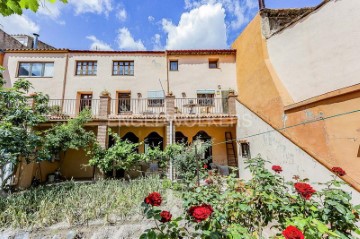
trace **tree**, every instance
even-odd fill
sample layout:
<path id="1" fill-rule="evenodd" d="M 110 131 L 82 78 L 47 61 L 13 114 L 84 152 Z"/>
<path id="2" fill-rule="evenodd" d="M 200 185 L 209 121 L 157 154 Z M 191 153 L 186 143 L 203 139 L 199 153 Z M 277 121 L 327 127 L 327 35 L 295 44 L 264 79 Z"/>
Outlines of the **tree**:
<path id="1" fill-rule="evenodd" d="M 67 150 L 72 149 L 76 150 L 83 149 L 86 151 L 90 150 L 91 147 L 96 144 L 96 138 L 95 134 L 91 131 L 86 131 L 84 126 L 91 118 L 91 112 L 88 110 L 82 110 L 77 118 L 71 119 L 66 123 L 60 123 L 45 131 L 44 136 L 44 141 L 42 149 L 39 155 L 39 160 L 51 160 L 51 157 L 60 153 L 66 153 Z"/>
<path id="2" fill-rule="evenodd" d="M 0 14 L 4 16 L 8 16 L 12 14 L 17 14 L 21 15 L 23 13 L 23 9 L 29 9 L 35 12 L 38 10 L 40 5 L 44 5 L 46 1 L 51 3 L 55 3 L 57 1 L 55 0 L 6 0 L 1 0 L 0 3 Z M 69 1 L 67 0 L 58 0 L 61 2 L 66 3 Z"/>
<path id="3" fill-rule="evenodd" d="M 46 121 L 45 114 L 46 116 L 48 101 L 48 96 L 40 93 L 35 94 L 31 97 L 37 103 L 33 105 L 29 105 L 28 100 L 27 93 L 31 87 L 31 82 L 21 79 L 15 82 L 13 88 L 4 88 L 4 82 L 2 78 L 0 78 L 0 178 L 3 179 L 0 186 L 1 190 L 7 182 L 14 174 L 16 170 L 12 170 L 8 175 L 4 175 L 3 168 L 7 165 L 12 165 L 16 167 L 21 160 L 32 161 L 36 158 L 38 150 L 43 145 L 43 138 L 40 132 L 32 129 L 41 123 Z"/>
<path id="4" fill-rule="evenodd" d="M 91 119 L 91 115 L 90 111 L 82 111 L 78 117 L 70 120 L 66 123 L 58 124 L 47 130 L 40 130 L 39 125 L 47 121 L 46 115 L 49 113 L 48 100 L 48 96 L 41 93 L 36 93 L 31 96 L 34 102 L 31 106 L 27 94 L 32 85 L 29 81 L 21 79 L 17 80 L 12 88 L 4 88 L 4 81 L 0 76 L 0 184 L 0 190 L 2 190 L 9 180 L 14 174 L 19 163 L 24 160 L 28 163 L 46 160 L 51 160 L 53 156 L 61 152 L 65 152 L 69 149 L 73 149 L 77 150 L 83 148 L 87 150 L 95 144 L 96 138 L 94 133 L 86 131 L 84 128 L 85 123 Z M 12 166 L 10 170 L 4 170 L 6 166 Z"/>
<path id="5" fill-rule="evenodd" d="M 136 153 L 136 150 L 140 144 L 138 143 L 132 143 L 126 140 L 122 140 L 117 134 L 113 133 L 109 130 L 109 134 L 113 137 L 115 144 L 107 149 L 103 149 L 99 144 L 95 144 L 93 148 L 89 151 L 89 155 L 91 155 L 91 159 L 89 161 L 90 166 L 96 166 L 102 171 L 106 173 L 112 171 L 113 173 L 117 170 L 128 170 L 137 164 L 141 162 L 147 161 L 147 157 L 143 154 Z"/>

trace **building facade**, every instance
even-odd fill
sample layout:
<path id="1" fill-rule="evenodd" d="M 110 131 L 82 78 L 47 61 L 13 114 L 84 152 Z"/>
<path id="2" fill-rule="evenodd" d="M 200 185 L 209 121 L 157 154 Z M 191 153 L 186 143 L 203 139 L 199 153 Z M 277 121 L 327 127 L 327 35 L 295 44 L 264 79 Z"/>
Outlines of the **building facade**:
<path id="1" fill-rule="evenodd" d="M 295 175 L 321 182 L 331 179 L 331 168 L 338 166 L 343 168 L 348 174 L 342 178 L 355 189 L 354 194 L 359 202 L 360 176 L 360 142 L 360 81 L 358 77 L 360 71 L 357 53 L 360 49 L 358 42 L 360 32 L 354 28 L 352 22 L 358 22 L 360 18 L 355 10 L 360 6 L 360 2 L 355 0 L 345 1 L 325 1 L 315 8 L 274 10 L 266 9 L 261 10 L 234 43 L 231 47 L 237 50 L 237 83 L 239 95 L 237 105 L 238 114 L 247 114 L 249 119 L 239 118 L 237 133 L 240 146 L 250 151 L 252 156 L 259 154 L 273 163 L 283 165 L 286 178 L 290 180 Z M 240 174 L 247 174 L 240 165 Z M 244 160 L 240 158 L 240 164 Z"/>
<path id="2" fill-rule="evenodd" d="M 5 51 L 4 64 L 7 68 L 3 75 L 9 88 L 19 77 L 29 80 L 35 87 L 28 93 L 41 92 L 49 95 L 52 112 L 48 117 L 49 121 L 42 127 L 47 127 L 57 122 L 63 122 L 76 116 L 83 108 L 90 108 L 94 119 L 87 124 L 87 128 L 95 132 L 101 145 L 107 148 L 111 142 L 107 133 L 109 129 L 132 142 L 145 142 L 138 148 L 139 152 L 145 152 L 148 147 L 159 145 L 163 149 L 168 144 L 181 141 L 190 143 L 196 139 L 211 140 L 214 145 L 206 152 L 213 162 L 222 165 L 237 166 L 236 151 L 236 144 L 226 145 L 223 141 L 236 139 L 236 128 L 237 118 L 235 110 L 236 66 L 236 50 L 230 50 L 133 51 L 129 52 L 86 51 L 51 49 L 15 49 Z M 71 151 L 62 156 L 61 162 L 46 162 L 22 169 L 16 183 L 28 182 L 28 178 L 33 176 L 38 167 L 41 167 L 42 180 L 46 180 L 46 175 L 59 168 L 64 177 L 82 179 L 95 177 L 95 168 L 85 167 L 89 158 L 81 151 Z"/>

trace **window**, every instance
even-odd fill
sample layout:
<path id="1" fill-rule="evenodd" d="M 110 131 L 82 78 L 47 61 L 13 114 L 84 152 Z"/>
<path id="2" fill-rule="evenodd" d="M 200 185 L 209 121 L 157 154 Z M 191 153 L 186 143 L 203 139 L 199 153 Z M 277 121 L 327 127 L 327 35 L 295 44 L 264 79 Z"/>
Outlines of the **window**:
<path id="1" fill-rule="evenodd" d="M 178 71 L 178 61 L 170 61 L 170 71 Z"/>
<path id="2" fill-rule="evenodd" d="M 214 94 L 212 93 L 201 93 L 199 94 L 198 92 L 197 96 L 198 100 L 198 104 L 201 106 L 213 106 L 214 104 Z"/>
<path id="3" fill-rule="evenodd" d="M 134 61 L 114 61 L 113 64 L 113 75 L 134 75 Z"/>
<path id="4" fill-rule="evenodd" d="M 130 112 L 131 108 L 131 94 L 129 93 L 118 93 L 118 114 L 128 112 Z"/>
<path id="5" fill-rule="evenodd" d="M 217 69 L 218 67 L 218 60 L 217 59 L 215 60 L 209 60 L 209 68 L 212 69 Z"/>
<path id="6" fill-rule="evenodd" d="M 91 109 L 92 103 L 92 94 L 81 94 L 80 97 L 80 105 L 79 110 L 80 112 L 84 110 L 85 109 Z"/>
<path id="7" fill-rule="evenodd" d="M 148 91 L 148 107 L 163 107 L 164 105 L 164 91 L 160 90 L 162 91 Z"/>
<path id="8" fill-rule="evenodd" d="M 243 158 L 247 158 L 250 159 L 251 157 L 250 152 L 250 148 L 249 143 L 245 142 L 246 143 L 241 143 L 241 150 L 242 156 Z"/>
<path id="9" fill-rule="evenodd" d="M 76 63 L 76 75 L 96 75 L 97 73 L 97 62 L 95 61 L 80 61 Z"/>
<path id="10" fill-rule="evenodd" d="M 54 62 L 48 63 L 35 62 L 29 63 L 31 62 L 26 63 L 24 62 L 20 62 L 19 65 L 18 76 L 21 77 L 53 77 L 54 67 Z"/>

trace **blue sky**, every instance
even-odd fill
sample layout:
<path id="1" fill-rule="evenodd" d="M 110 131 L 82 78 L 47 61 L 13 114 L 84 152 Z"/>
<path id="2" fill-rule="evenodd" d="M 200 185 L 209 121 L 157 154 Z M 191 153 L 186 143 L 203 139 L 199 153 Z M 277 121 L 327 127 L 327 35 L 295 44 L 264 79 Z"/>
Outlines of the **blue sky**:
<path id="1" fill-rule="evenodd" d="M 122 50 L 147 50 L 228 48 L 231 44 L 256 14 L 258 10 L 258 0 L 120 0 L 69 0 L 68 4 L 58 3 L 54 4 L 46 3 L 36 14 L 26 10 L 22 16 L 14 15 L 7 17 L 0 16 L 0 23 L 3 29 L 11 34 L 31 34 L 35 32 L 40 33 L 41 40 L 59 48 L 83 49 Z M 265 0 L 267 8 L 288 8 L 312 6 L 319 4 L 322 0 Z"/>

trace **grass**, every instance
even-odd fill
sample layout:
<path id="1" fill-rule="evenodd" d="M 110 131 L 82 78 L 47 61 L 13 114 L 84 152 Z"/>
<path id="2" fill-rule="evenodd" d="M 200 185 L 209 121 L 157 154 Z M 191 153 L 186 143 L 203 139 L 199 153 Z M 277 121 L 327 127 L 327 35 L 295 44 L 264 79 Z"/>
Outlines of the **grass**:
<path id="1" fill-rule="evenodd" d="M 85 224 L 90 220 L 106 218 L 110 215 L 118 217 L 127 217 L 141 212 L 141 203 L 146 195 L 153 191 L 157 191 L 163 194 L 164 191 L 161 180 L 157 177 L 146 178 L 129 181 L 107 180 L 98 181 L 94 183 L 83 183 L 67 182 L 62 184 L 49 186 L 42 186 L 19 193 L 11 195 L 6 198 L 0 198 L 0 228 L 25 228 L 32 227 L 39 228 L 65 221 L 71 225 Z"/>

